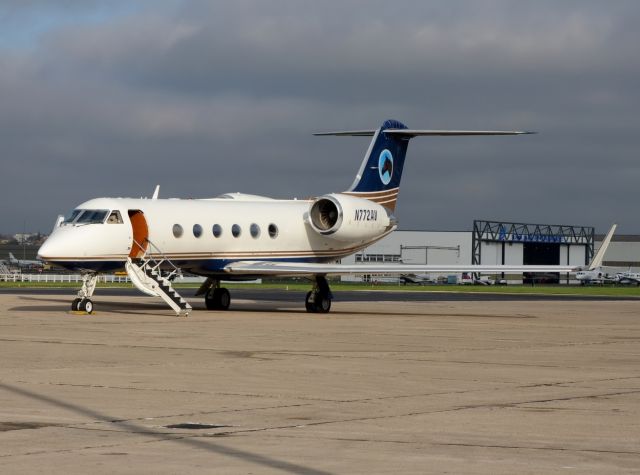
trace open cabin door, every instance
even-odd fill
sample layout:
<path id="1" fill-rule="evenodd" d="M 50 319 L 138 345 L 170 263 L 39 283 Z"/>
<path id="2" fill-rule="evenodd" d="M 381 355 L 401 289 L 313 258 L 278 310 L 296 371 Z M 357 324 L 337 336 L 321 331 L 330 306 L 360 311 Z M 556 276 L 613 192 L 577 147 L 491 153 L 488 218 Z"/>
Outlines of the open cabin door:
<path id="1" fill-rule="evenodd" d="M 143 212 L 139 210 L 129 210 L 128 213 L 132 227 L 133 238 L 129 257 L 133 259 L 142 258 L 144 255 L 148 246 L 148 226 Z"/>

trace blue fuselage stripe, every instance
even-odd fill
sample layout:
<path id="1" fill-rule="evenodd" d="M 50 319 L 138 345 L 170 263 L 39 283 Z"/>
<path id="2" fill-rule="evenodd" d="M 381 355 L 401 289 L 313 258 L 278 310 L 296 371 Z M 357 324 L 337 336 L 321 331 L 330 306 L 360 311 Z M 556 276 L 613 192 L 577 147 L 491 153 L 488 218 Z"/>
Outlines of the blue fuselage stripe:
<path id="1" fill-rule="evenodd" d="M 196 259 L 184 260 L 176 259 L 171 262 L 184 271 L 198 275 L 216 275 L 224 273 L 224 267 L 233 262 L 246 261 L 282 262 L 297 263 L 324 263 L 333 262 L 338 258 L 333 257 L 285 258 L 263 259 L 257 259 L 253 258 L 249 259 Z M 125 270 L 125 260 L 77 260 L 73 261 L 56 261 L 51 263 L 55 265 L 72 271 L 113 272 Z"/>

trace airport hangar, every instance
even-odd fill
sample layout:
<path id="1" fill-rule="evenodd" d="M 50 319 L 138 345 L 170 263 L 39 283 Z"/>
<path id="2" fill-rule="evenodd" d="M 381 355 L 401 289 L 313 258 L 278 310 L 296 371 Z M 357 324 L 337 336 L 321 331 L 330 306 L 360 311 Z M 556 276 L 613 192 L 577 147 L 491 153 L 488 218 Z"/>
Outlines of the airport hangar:
<path id="1" fill-rule="evenodd" d="M 588 264 L 599 247 L 607 231 L 597 235 L 594 227 L 584 226 L 518 223 L 497 221 L 473 220 L 472 231 L 397 230 L 380 241 L 357 253 L 340 260 L 346 264 L 371 263 L 439 264 L 530 265 L 561 265 L 584 266 Z M 605 271 L 611 275 L 625 271 L 640 272 L 640 235 L 615 235 L 604 258 Z M 558 275 L 536 276 L 537 282 L 578 283 L 572 276 Z M 396 280 L 389 276 L 344 276 L 345 281 Z M 495 279 L 505 279 L 510 283 L 532 283 L 531 278 L 514 275 L 506 276 L 496 275 Z M 448 278 L 451 274 L 430 273 L 431 279 Z"/>

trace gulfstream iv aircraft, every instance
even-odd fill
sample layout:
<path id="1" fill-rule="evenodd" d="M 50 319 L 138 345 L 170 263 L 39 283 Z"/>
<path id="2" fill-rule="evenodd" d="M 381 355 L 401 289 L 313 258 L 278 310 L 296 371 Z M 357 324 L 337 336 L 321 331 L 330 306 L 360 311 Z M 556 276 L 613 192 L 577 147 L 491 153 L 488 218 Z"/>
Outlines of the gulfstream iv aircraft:
<path id="1" fill-rule="evenodd" d="M 98 273 L 126 269 L 133 283 L 144 293 L 161 297 L 179 314 L 187 314 L 192 308 L 171 286 L 172 278 L 183 271 L 207 277 L 196 295 L 203 295 L 208 310 L 226 310 L 230 304 L 230 293 L 219 285 L 222 280 L 251 280 L 269 275 L 308 276 L 314 282 L 304 301 L 307 311 L 325 313 L 330 310 L 332 297 L 326 276 L 345 274 L 452 272 L 518 273 L 529 272 L 571 272 L 572 266 L 429 265 L 375 264 L 341 265 L 338 260 L 375 243 L 396 229 L 397 221 L 394 215 L 409 140 L 418 136 L 451 136 L 518 135 L 528 133 L 513 131 L 462 131 L 412 130 L 396 120 L 386 120 L 378 130 L 335 132 L 316 135 L 373 136 L 372 140 L 351 187 L 344 192 L 332 193 L 306 200 L 282 200 L 247 194 L 225 194 L 209 199 L 158 199 L 158 188 L 151 199 L 99 198 L 82 203 L 65 218 L 59 217 L 53 232 L 39 250 L 40 259 L 84 274 L 83 285 L 72 305 L 73 310 L 93 311 L 92 297 Z"/>

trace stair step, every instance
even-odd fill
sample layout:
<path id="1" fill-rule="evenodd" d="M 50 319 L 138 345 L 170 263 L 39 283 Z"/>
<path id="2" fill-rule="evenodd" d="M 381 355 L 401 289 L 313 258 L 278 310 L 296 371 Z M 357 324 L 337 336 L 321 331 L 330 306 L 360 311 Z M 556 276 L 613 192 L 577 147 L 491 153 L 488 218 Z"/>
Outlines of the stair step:
<path id="1" fill-rule="evenodd" d="M 141 272 L 145 277 L 139 276 L 134 282 L 138 287 L 142 286 L 146 289 L 151 291 L 158 295 L 174 309 L 178 315 L 188 314 L 192 308 L 172 286 L 170 281 L 161 275 L 160 271 L 150 265 L 148 260 L 137 260 L 139 261 L 130 260 L 131 266 Z"/>

